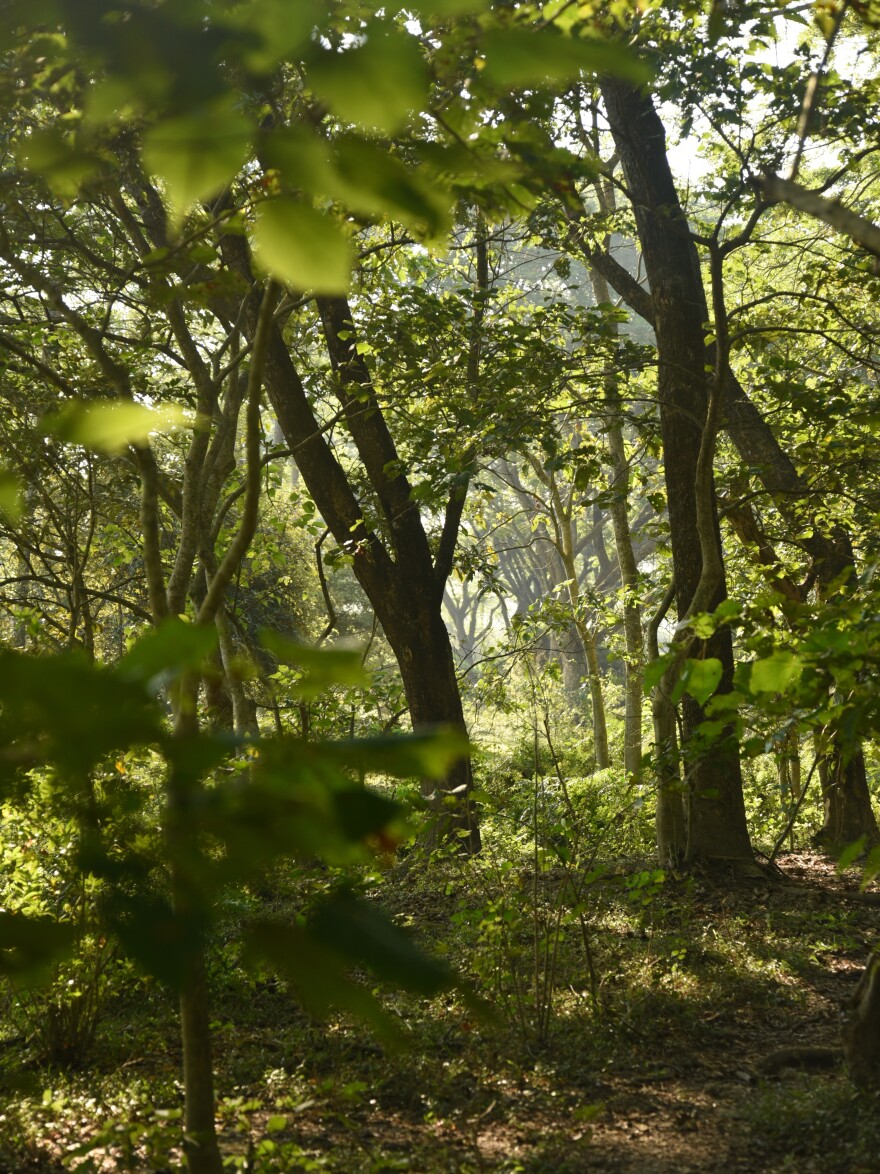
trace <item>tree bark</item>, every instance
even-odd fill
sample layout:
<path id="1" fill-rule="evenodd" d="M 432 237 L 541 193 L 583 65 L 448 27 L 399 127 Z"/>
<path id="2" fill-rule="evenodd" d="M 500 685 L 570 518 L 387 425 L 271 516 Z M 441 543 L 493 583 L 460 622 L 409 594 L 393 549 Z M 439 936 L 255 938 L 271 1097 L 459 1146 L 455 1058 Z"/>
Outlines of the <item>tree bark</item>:
<path id="1" fill-rule="evenodd" d="M 601 85 L 605 106 L 634 207 L 640 242 L 651 290 L 658 355 L 658 394 L 677 606 L 680 620 L 686 616 L 703 575 L 696 487 L 702 438 L 708 403 L 704 325 L 707 316 L 701 274 L 669 168 L 663 126 L 649 96 L 623 81 L 604 78 Z M 687 694 L 682 698 L 683 745 L 688 781 L 688 860 L 753 860 L 746 821 L 738 747 L 728 738 L 709 753 L 688 754 L 689 746 L 704 718 L 703 706 Z M 720 659 L 724 671 L 719 691 L 732 689 L 733 653 L 729 629 L 722 627 L 706 642 L 706 655 Z M 723 575 L 707 606 L 715 608 L 726 596 Z M 722 558 L 717 516 L 713 508 L 712 524 L 717 561 Z"/>
<path id="2" fill-rule="evenodd" d="M 644 655 L 641 608 L 638 598 L 639 576 L 629 523 L 629 502 L 630 472 L 625 449 L 621 401 L 616 370 L 608 364 L 604 376 L 605 403 L 609 413 L 606 424 L 607 447 L 612 471 L 610 487 L 613 495 L 610 507 L 620 578 L 624 597 L 623 614 L 625 650 L 624 770 L 628 780 L 638 784 L 641 776 L 642 742 L 642 690 Z M 610 300 L 608 283 L 593 269 L 590 274 L 597 304 L 607 304 Z M 618 334 L 618 324 L 614 322 L 614 336 Z"/>

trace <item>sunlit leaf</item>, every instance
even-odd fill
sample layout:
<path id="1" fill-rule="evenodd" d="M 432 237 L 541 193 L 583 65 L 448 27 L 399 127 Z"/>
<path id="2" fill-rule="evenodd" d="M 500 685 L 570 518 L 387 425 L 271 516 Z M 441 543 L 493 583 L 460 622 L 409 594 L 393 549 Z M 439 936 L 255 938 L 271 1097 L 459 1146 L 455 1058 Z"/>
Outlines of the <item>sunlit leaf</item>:
<path id="1" fill-rule="evenodd" d="M 332 686 L 365 687 L 369 684 L 369 674 L 363 664 L 363 655 L 360 649 L 331 647 L 321 648 L 301 644 L 272 631 L 261 632 L 261 644 L 281 662 L 302 668 L 306 676 L 294 686 L 299 697 L 311 699 Z"/>
<path id="2" fill-rule="evenodd" d="M 796 654 L 788 651 L 780 650 L 768 657 L 756 661 L 751 665 L 750 688 L 754 693 L 767 692 L 775 693 L 782 692 L 799 677 L 802 670 L 802 662 Z"/>
<path id="3" fill-rule="evenodd" d="M 390 735 L 323 744 L 322 750 L 333 760 L 364 773 L 379 773 L 401 777 L 424 776 L 434 778 L 442 778 L 451 766 L 469 752 L 469 743 L 463 732 L 452 727 L 438 727 L 434 731 L 408 735 Z"/>
<path id="4" fill-rule="evenodd" d="M 291 198 L 281 197 L 265 202 L 260 208 L 253 234 L 254 254 L 261 266 L 275 278 L 300 290 L 310 290 L 319 294 L 338 294 L 348 292 L 353 257 L 351 247 L 340 227 L 328 216 Z"/>
<path id="5" fill-rule="evenodd" d="M 672 694 L 672 700 L 675 704 L 681 697 L 686 692 L 701 704 L 705 704 L 712 695 L 720 682 L 723 672 L 723 666 L 718 658 L 711 657 L 703 659 L 687 659 L 678 682 Z"/>
<path id="6" fill-rule="evenodd" d="M 58 413 L 45 421 L 46 431 L 61 441 L 80 445 L 94 451 L 111 454 L 123 452 L 129 444 L 141 444 L 146 442 L 152 434 L 172 432 L 182 427 L 193 427 L 192 420 L 183 408 L 175 405 L 155 407 L 129 401 L 111 400 L 89 401 L 72 401 Z"/>

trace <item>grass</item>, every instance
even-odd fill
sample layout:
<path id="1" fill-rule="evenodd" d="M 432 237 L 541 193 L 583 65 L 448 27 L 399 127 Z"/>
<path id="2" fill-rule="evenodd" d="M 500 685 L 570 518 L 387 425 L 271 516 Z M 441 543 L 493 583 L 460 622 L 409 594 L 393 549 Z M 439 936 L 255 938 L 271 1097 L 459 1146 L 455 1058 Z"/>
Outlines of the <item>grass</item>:
<path id="1" fill-rule="evenodd" d="M 836 1041 L 839 1007 L 852 988 L 871 933 L 871 910 L 842 904 L 838 894 L 806 900 L 803 890 L 770 884 L 724 890 L 697 879 L 629 886 L 624 875 L 612 875 L 586 886 L 580 912 L 570 909 L 566 877 L 555 870 L 536 878 L 525 867 L 499 872 L 490 865 L 450 861 L 423 875 L 386 876 L 377 889 L 385 905 L 417 932 L 425 947 L 441 952 L 491 1000 L 493 1017 L 480 1017 L 457 995 L 428 1000 L 385 992 L 387 1004 L 407 1045 L 389 1054 L 366 1030 L 344 1017 L 312 1021 L 268 974 L 255 976 L 219 945 L 211 962 L 219 1110 L 224 1152 L 232 1167 L 263 1173 L 314 1169 L 338 1174 L 381 1174 L 384 1171 L 637 1171 L 647 1130 L 656 1140 L 656 1168 L 718 1169 L 726 1160 L 762 1161 L 761 1169 L 825 1171 L 871 1169 L 866 1163 L 880 1146 L 877 1103 L 854 1093 L 841 1073 L 785 1075 L 776 1083 L 758 1076 L 760 1057 L 776 1045 Z M 0 1114 L 0 1169 L 153 1172 L 179 1170 L 180 1055 L 173 998 L 122 967 L 115 974 L 102 1004 L 94 1045 L 80 1070 L 66 1070 L 42 1059 L 10 996 L 6 1007 L 10 1041 L 0 1049 L 5 1095 Z M 246 902 L 231 909 L 230 916 L 247 916 Z M 720 1166 L 700 1165 L 714 1151 Z"/>

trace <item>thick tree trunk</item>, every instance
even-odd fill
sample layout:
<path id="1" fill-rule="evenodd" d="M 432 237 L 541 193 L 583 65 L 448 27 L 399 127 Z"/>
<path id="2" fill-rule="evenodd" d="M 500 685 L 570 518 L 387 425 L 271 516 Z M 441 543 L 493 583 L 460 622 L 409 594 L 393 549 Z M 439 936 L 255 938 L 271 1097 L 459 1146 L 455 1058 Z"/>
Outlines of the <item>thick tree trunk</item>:
<path id="1" fill-rule="evenodd" d="M 414 730 L 430 729 L 440 724 L 452 727 L 467 735 L 451 642 L 439 609 L 416 588 L 407 606 L 394 607 L 391 599 L 383 600 L 377 614 L 399 665 L 406 698 Z M 428 780 L 423 781 L 423 792 L 436 808 L 437 818 L 430 840 L 433 844 L 454 836 L 469 853 L 479 852 L 481 843 L 477 811 L 469 797 L 473 784 L 472 768 L 469 756 L 463 755 L 453 766 L 442 781 Z"/>
<path id="2" fill-rule="evenodd" d="M 854 557 L 849 536 L 841 525 L 825 530 L 802 504 L 809 500 L 809 487 L 732 371 L 726 372 L 723 427 L 744 462 L 755 470 L 782 515 L 800 537 L 796 541 L 812 558 L 821 587 L 827 588 L 843 570 L 854 568 Z M 853 813 L 860 813 L 861 827 L 859 833 L 872 842 L 880 841 L 880 834 L 865 781 L 863 754 L 860 749 L 851 752 L 837 786 L 827 794 L 824 825 L 819 838 L 833 844 L 838 828 L 851 824 Z M 654 284 L 649 267 L 650 293 L 605 250 L 595 247 L 589 238 L 579 232 L 576 216 L 570 212 L 573 244 L 591 266 L 602 275 L 634 311 L 657 330 L 657 308 L 652 295 Z M 683 304 L 700 325 L 710 318 L 696 250 L 686 233 L 683 218 L 677 231 L 670 222 L 666 244 L 670 250 L 689 254 L 695 277 L 693 296 Z M 671 211 L 681 213 L 664 148 L 662 152 L 653 152 L 655 164 L 668 173 L 666 191 Z M 622 87 L 622 83 L 609 82 L 602 88 L 607 100 L 609 90 Z M 659 142 L 663 142 L 662 125 L 652 106 L 651 112 L 659 130 Z M 713 347 L 707 348 L 706 362 L 711 364 Z M 637 203 L 643 202 L 637 190 L 630 192 Z M 640 239 L 644 208 L 638 218 Z M 642 103 L 650 106 L 650 98 L 641 96 Z"/>
<path id="3" fill-rule="evenodd" d="M 705 303 L 700 272 L 668 164 L 664 130 L 650 96 L 617 79 L 603 79 L 602 90 L 609 121 L 634 207 L 642 252 L 651 289 L 658 354 L 658 393 L 678 616 L 685 617 L 701 579 L 702 561 L 696 495 L 698 461 L 708 401 L 704 331 Z M 686 694 L 681 705 L 688 795 L 688 860 L 753 860 L 747 828 L 738 750 L 732 739 L 715 745 L 710 753 L 689 753 L 689 745 L 704 717 L 703 706 Z M 732 688 L 733 652 L 729 629 L 720 628 L 706 644 L 706 656 L 719 658 L 723 667 L 721 691 Z M 723 578 L 709 606 L 716 607 L 725 597 Z M 715 540 L 720 557 L 720 535 L 715 516 Z"/>

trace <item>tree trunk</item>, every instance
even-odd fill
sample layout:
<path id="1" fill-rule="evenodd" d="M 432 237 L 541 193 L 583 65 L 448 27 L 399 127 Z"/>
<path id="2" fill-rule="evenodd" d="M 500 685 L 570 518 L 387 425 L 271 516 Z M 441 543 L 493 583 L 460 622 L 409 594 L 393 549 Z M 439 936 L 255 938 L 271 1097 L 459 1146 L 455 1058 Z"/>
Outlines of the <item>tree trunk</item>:
<path id="1" fill-rule="evenodd" d="M 414 592 L 409 594 L 409 605 L 396 607 L 392 598 L 384 598 L 377 614 L 399 665 L 406 698 L 414 730 L 424 730 L 443 724 L 467 734 L 451 642 L 438 607 L 432 606 L 432 600 Z M 473 784 L 471 759 L 464 754 L 451 768 L 438 787 L 437 780 L 423 780 L 423 794 L 430 798 L 437 812 L 437 821 L 428 842 L 435 843 L 452 836 L 459 840 L 463 849 L 471 853 L 479 853 L 481 842 L 477 810 L 469 797 Z"/>
<path id="2" fill-rule="evenodd" d="M 199 951 L 191 958 L 179 996 L 181 1035 L 183 1050 L 185 1115 L 184 1120 L 184 1148 L 189 1174 L 221 1174 L 223 1167 L 215 1130 L 215 1109 L 209 1005 L 203 953 Z"/>
<path id="3" fill-rule="evenodd" d="M 587 624 L 580 620 L 576 620 L 576 626 L 584 651 L 588 669 L 588 680 L 590 692 L 592 723 L 596 764 L 599 769 L 606 769 L 611 765 L 607 729 L 607 721 L 600 668 L 595 637 Z"/>
<path id="4" fill-rule="evenodd" d="M 643 257 L 651 289 L 658 354 L 658 394 L 677 606 L 680 620 L 686 615 L 701 579 L 702 563 L 696 492 L 699 455 L 708 400 L 704 330 L 705 300 L 697 259 L 669 169 L 663 126 L 648 95 L 617 79 L 603 79 L 602 90 L 608 117 L 633 202 Z M 705 716 L 701 704 L 686 694 L 681 706 L 688 791 L 688 860 L 753 860 L 746 821 L 738 748 L 730 737 L 712 747 L 711 753 L 689 752 L 689 746 Z M 724 671 L 719 691 L 731 690 L 734 664 L 730 631 L 722 626 L 706 644 L 706 656 L 719 658 Z M 715 607 L 726 597 L 723 575 L 709 607 Z M 714 523 L 716 554 L 721 557 L 720 532 L 715 514 Z"/>
<path id="5" fill-rule="evenodd" d="M 687 834 L 680 765 L 676 710 L 670 699 L 674 681 L 668 672 L 654 687 L 652 693 L 652 713 L 654 736 L 654 767 L 657 785 L 655 824 L 658 858 L 663 867 L 678 867 L 684 859 L 687 845 Z M 674 584 L 671 584 L 650 621 L 647 631 L 647 649 L 650 664 L 659 659 L 658 629 L 674 599 Z"/>
<path id="6" fill-rule="evenodd" d="M 758 408 L 752 403 L 733 371 L 726 373 L 723 427 L 745 464 L 754 469 L 801 546 L 811 557 L 821 588 L 826 588 L 847 568 L 853 581 L 854 556 L 849 536 L 841 525 L 826 529 L 802 506 L 809 498 L 809 486 L 782 447 Z M 851 751 L 837 787 L 826 793 L 825 823 L 819 838 L 833 844 L 837 828 L 850 825 L 854 817 L 860 821 L 860 833 L 873 843 L 880 840 L 880 834 L 865 781 L 863 751 Z M 657 144 L 650 154 L 655 170 L 665 171 L 668 215 L 681 217 L 677 229 L 671 222 L 665 243 L 669 251 L 688 254 L 695 278 L 692 294 L 678 309 L 694 316 L 695 323 L 702 324 L 710 318 L 696 249 L 688 236 L 666 156 L 664 131 L 648 96 L 637 96 L 643 107 L 649 108 Z M 646 255 L 650 293 L 608 253 L 578 231 L 577 214 L 569 210 L 573 243 L 592 268 L 600 272 L 635 312 L 657 330 L 658 309 L 653 296 L 655 283 Z M 636 216 L 640 240 L 644 251 L 642 223 L 646 218 L 645 208 L 663 208 L 663 202 L 644 202 L 644 184 L 634 186 L 626 173 L 634 203 L 644 205 Z M 624 84 L 610 80 L 602 85 L 607 106 L 609 92 L 622 89 Z M 643 134 L 635 120 L 632 125 L 634 151 L 638 154 L 637 136 Z M 707 348 L 706 363 L 713 362 L 713 347 Z M 629 110 L 635 119 L 638 113 L 633 102 Z M 626 132 L 626 123 L 617 125 L 621 134 Z"/>
<path id="7" fill-rule="evenodd" d="M 625 663 L 624 766 L 626 778 L 634 784 L 641 780 L 643 667 L 644 657 L 641 610 L 638 599 L 639 579 L 638 567 L 633 548 L 628 515 L 630 476 L 624 441 L 622 411 L 616 371 L 609 363 L 604 374 L 605 402 L 609 412 L 606 427 L 607 444 L 612 473 L 610 486 L 612 493 L 610 508 L 623 596 L 623 622 L 626 654 Z M 610 295 L 607 281 L 594 270 L 590 272 L 595 299 L 599 305 L 610 303 Z M 615 338 L 619 332 L 616 321 L 613 326 Z"/>
<path id="8" fill-rule="evenodd" d="M 853 1080 L 860 1088 L 875 1089 L 880 1085 L 880 953 L 875 952 L 870 958 L 852 1000 L 852 1009 L 844 1030 L 844 1054 Z"/>

